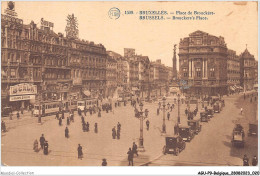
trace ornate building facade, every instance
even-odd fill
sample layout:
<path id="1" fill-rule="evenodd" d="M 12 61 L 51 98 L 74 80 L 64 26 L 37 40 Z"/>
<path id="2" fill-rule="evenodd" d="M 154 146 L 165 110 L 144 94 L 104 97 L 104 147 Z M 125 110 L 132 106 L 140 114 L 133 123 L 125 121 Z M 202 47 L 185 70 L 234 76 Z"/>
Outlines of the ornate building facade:
<path id="1" fill-rule="evenodd" d="M 229 49 L 227 52 L 228 52 L 227 61 L 227 77 L 228 91 L 229 93 L 234 92 L 238 89 L 238 86 L 240 86 L 240 61 L 238 56 L 235 51 Z"/>
<path id="2" fill-rule="evenodd" d="M 256 66 L 256 62 L 254 56 L 247 50 L 249 49 L 245 49 L 245 51 L 239 56 L 240 58 L 240 84 L 244 89 L 245 90 L 250 90 L 254 89 L 255 81 L 256 80 L 258 76 L 256 73 L 257 68 Z"/>
<path id="3" fill-rule="evenodd" d="M 181 77 L 181 79 L 186 81 L 189 87 L 188 92 L 192 94 L 206 95 L 222 95 L 227 93 L 227 47 L 223 37 L 217 37 L 201 31 L 195 31 L 188 36 L 180 40 L 179 49 L 179 70 Z"/>

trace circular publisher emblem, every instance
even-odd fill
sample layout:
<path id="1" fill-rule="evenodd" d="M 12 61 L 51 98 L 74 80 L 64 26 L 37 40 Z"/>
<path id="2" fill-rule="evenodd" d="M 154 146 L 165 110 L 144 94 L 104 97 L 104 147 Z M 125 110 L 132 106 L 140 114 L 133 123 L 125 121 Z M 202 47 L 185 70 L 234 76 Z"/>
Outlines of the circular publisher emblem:
<path id="1" fill-rule="evenodd" d="M 118 19 L 120 16 L 120 10 L 118 8 L 114 7 L 110 9 L 108 13 L 108 16 L 112 19 Z"/>

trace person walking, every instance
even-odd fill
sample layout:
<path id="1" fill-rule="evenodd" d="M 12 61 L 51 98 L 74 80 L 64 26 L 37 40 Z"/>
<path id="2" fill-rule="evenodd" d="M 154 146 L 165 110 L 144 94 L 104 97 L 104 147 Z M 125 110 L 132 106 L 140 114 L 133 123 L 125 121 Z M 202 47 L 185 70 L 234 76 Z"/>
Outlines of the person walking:
<path id="1" fill-rule="evenodd" d="M 137 146 L 134 141 L 133 144 L 132 149 L 133 155 L 136 154 L 138 156 Z"/>
<path id="2" fill-rule="evenodd" d="M 57 111 L 55 118 L 55 119 L 59 120 L 59 113 Z"/>
<path id="3" fill-rule="evenodd" d="M 105 158 L 103 159 L 102 160 L 102 166 L 107 166 L 107 162 Z"/>
<path id="4" fill-rule="evenodd" d="M 98 133 L 98 125 L 99 124 L 95 123 L 94 128 L 95 133 Z"/>
<path id="5" fill-rule="evenodd" d="M 114 140 L 116 136 L 116 132 L 115 128 L 116 127 L 112 128 L 112 137 Z"/>
<path id="6" fill-rule="evenodd" d="M 243 108 L 241 106 L 240 113 L 241 111 L 241 116 L 243 113 Z"/>
<path id="7" fill-rule="evenodd" d="M 245 153 L 243 160 L 243 166 L 249 166 L 249 160 L 246 154 Z"/>
<path id="8" fill-rule="evenodd" d="M 252 166 L 257 166 L 258 165 L 258 161 L 256 155 L 255 155 L 252 160 Z"/>
<path id="9" fill-rule="evenodd" d="M 160 109 L 158 107 L 157 109 L 157 117 L 159 114 Z"/>
<path id="10" fill-rule="evenodd" d="M 121 125 L 118 121 L 117 127 L 117 131 L 119 131 L 120 133 L 121 129 Z"/>
<path id="11" fill-rule="evenodd" d="M 67 125 L 70 125 L 70 120 L 68 116 L 67 119 Z"/>
<path id="12" fill-rule="evenodd" d="M 147 132 L 149 129 L 149 125 L 150 123 L 148 119 L 146 122 Z"/>
<path id="13" fill-rule="evenodd" d="M 78 145 L 78 149 L 77 147 L 78 155 L 78 159 L 81 159 L 82 161 L 83 155 L 82 147 L 79 143 Z"/>
<path id="14" fill-rule="evenodd" d="M 42 134 L 42 137 L 41 135 L 39 142 L 40 140 L 41 149 L 43 149 L 45 140 L 44 134 Z"/>
<path id="15" fill-rule="evenodd" d="M 69 138 L 69 130 L 67 126 L 65 129 L 65 137 L 68 138 Z"/>
<path id="16" fill-rule="evenodd" d="M 117 129 L 117 134 L 116 132 L 117 138 L 118 139 L 120 139 L 120 131 L 121 130 Z"/>
<path id="17" fill-rule="evenodd" d="M 134 165 L 133 162 L 133 153 L 130 147 L 128 153 L 127 151 L 129 164 L 128 166 L 131 166 L 129 165 L 133 166 Z"/>

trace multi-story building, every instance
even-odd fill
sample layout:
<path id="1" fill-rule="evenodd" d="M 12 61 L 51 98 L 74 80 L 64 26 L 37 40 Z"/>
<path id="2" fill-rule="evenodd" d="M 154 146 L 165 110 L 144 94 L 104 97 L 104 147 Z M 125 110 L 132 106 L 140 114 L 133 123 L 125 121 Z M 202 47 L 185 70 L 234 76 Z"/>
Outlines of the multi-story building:
<path id="1" fill-rule="evenodd" d="M 77 39 L 69 39 L 60 33 L 56 34 L 53 30 L 54 23 L 46 22 L 43 18 L 41 21 L 41 26 L 39 27 L 32 21 L 29 25 L 23 24 L 23 20 L 9 15 L 2 14 L 1 19 L 1 34 L 2 38 L 1 53 L 2 59 L 1 63 L 2 73 L 2 101 L 7 104 L 3 106 L 25 107 L 39 99 L 46 100 L 66 100 L 71 98 L 76 99 L 85 95 L 90 96 L 89 92 L 104 94 L 106 74 L 106 50 L 103 45 Z M 10 88 L 13 86 L 29 87 L 28 86 L 37 86 L 38 95 L 35 91 L 33 95 L 28 95 L 24 96 L 24 91 L 20 94 L 10 94 Z"/>
<path id="2" fill-rule="evenodd" d="M 106 96 L 113 97 L 114 94 L 117 88 L 117 61 L 113 58 L 110 56 L 108 56 L 106 69 L 106 87 L 107 93 L 106 91 Z"/>
<path id="3" fill-rule="evenodd" d="M 180 40 L 179 49 L 179 70 L 181 77 L 181 79 L 186 81 L 189 87 L 186 91 L 190 93 L 203 95 L 215 95 L 219 94 L 222 95 L 227 93 L 227 47 L 223 37 L 217 37 L 201 31 L 195 31 L 188 36 Z"/>
<path id="4" fill-rule="evenodd" d="M 151 62 L 153 70 L 154 70 L 153 73 L 154 74 L 153 79 L 155 87 L 154 88 L 160 91 L 160 95 L 165 94 L 167 90 L 168 82 L 168 71 L 167 67 L 162 64 L 160 59 L 156 60 L 155 62 Z"/>
<path id="5" fill-rule="evenodd" d="M 254 87 L 256 76 L 255 71 L 257 68 L 255 67 L 256 63 L 254 56 L 246 49 L 245 50 L 239 57 L 240 57 L 240 84 L 244 89 L 245 90 L 252 90 Z"/>
<path id="6" fill-rule="evenodd" d="M 229 49 L 227 52 L 228 52 L 227 61 L 227 76 L 228 92 L 230 93 L 236 91 L 236 90 L 240 84 L 240 61 L 238 56 L 235 51 Z"/>

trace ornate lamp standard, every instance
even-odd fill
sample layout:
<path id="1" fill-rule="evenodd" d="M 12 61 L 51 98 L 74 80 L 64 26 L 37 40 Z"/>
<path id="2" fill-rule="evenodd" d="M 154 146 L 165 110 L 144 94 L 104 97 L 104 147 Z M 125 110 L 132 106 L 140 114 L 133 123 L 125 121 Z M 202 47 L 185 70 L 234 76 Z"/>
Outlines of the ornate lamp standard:
<path id="1" fill-rule="evenodd" d="M 163 100 L 163 119 L 162 132 L 163 133 L 165 134 L 166 132 L 165 117 L 165 108 L 166 104 L 165 103 L 166 100 L 165 95 L 162 100 Z"/>
<path id="2" fill-rule="evenodd" d="M 140 152 L 144 152 L 145 151 L 143 143 L 144 139 L 143 138 L 143 120 L 148 117 L 148 112 L 149 112 L 146 108 L 145 112 L 145 116 L 143 116 L 143 110 L 142 112 L 143 108 L 143 104 L 142 102 L 139 104 L 140 110 L 138 118 L 140 119 L 140 132 L 139 145 L 138 149 Z"/>

